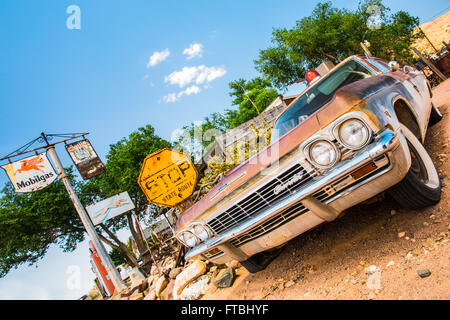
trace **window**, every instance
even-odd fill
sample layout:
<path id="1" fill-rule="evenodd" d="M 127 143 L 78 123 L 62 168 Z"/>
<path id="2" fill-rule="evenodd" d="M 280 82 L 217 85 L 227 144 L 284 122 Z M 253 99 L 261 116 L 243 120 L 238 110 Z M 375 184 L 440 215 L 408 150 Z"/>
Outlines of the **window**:
<path id="1" fill-rule="evenodd" d="M 374 73 L 366 68 L 356 60 L 350 60 L 333 71 L 328 75 L 316 83 L 309 89 L 288 109 L 284 112 L 275 124 L 272 134 L 272 143 L 304 121 L 311 115 L 331 101 L 338 89 L 357 81 L 374 75 Z"/>

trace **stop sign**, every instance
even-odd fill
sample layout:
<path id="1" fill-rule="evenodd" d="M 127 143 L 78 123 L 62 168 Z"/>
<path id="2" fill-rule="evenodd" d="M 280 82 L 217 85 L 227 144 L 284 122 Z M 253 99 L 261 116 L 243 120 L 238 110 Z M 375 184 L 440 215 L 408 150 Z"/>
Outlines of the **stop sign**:
<path id="1" fill-rule="evenodd" d="M 139 177 L 138 183 L 149 201 L 151 203 L 168 207 L 173 207 L 180 203 L 191 195 L 194 191 L 198 175 L 197 171 L 189 157 L 180 152 L 166 148 L 154 153 L 146 157 L 143 163 Z"/>

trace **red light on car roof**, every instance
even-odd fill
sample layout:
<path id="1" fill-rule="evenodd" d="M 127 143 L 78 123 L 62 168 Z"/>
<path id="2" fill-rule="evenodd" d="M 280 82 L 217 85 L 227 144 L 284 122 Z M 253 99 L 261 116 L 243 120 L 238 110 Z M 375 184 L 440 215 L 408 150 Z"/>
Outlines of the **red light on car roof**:
<path id="1" fill-rule="evenodd" d="M 309 86 L 312 82 L 319 79 L 320 77 L 320 75 L 316 70 L 312 69 L 310 70 L 308 70 L 305 75 L 305 79 Z"/>

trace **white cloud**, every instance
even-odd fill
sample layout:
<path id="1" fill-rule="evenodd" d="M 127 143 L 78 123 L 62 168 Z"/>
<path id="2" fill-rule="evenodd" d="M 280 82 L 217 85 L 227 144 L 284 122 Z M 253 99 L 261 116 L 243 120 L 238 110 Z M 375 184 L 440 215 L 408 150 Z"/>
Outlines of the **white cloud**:
<path id="1" fill-rule="evenodd" d="M 166 76 L 164 81 L 174 85 L 178 84 L 181 88 L 187 85 L 192 82 L 195 82 L 196 84 L 209 83 L 212 81 L 225 75 L 227 71 L 222 67 L 207 67 L 204 65 L 194 67 L 185 67 L 180 71 L 176 71 Z"/>
<path id="2" fill-rule="evenodd" d="M 180 97 L 184 95 L 188 95 L 187 96 L 194 94 L 198 94 L 200 92 L 200 88 L 198 86 L 194 85 L 190 87 L 189 87 L 185 90 L 181 92 L 178 93 L 178 97 Z"/>
<path id="3" fill-rule="evenodd" d="M 193 94 L 198 94 L 201 90 L 198 86 L 194 85 L 193 85 L 182 91 L 181 91 L 177 93 L 170 93 L 166 96 L 163 97 L 163 101 L 166 103 L 172 103 L 178 101 L 183 95 L 189 96 Z"/>
<path id="4" fill-rule="evenodd" d="M 165 60 L 169 57 L 170 53 L 169 49 L 164 49 L 166 50 L 154 52 L 150 57 L 148 62 L 147 67 L 148 68 L 155 66 Z"/>
<path id="5" fill-rule="evenodd" d="M 194 43 L 190 45 L 189 48 L 184 49 L 183 52 L 184 55 L 188 55 L 186 59 L 188 60 L 192 59 L 196 57 L 202 57 L 203 49 L 203 45 L 199 43 Z"/>
<path id="6" fill-rule="evenodd" d="M 169 93 L 168 95 L 163 97 L 163 101 L 166 103 L 172 103 L 177 101 L 177 97 L 176 93 Z"/>

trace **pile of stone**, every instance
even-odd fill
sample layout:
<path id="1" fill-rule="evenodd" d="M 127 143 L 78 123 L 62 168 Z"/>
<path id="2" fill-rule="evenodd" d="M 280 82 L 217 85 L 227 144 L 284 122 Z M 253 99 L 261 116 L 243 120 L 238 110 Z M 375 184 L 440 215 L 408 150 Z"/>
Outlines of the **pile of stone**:
<path id="1" fill-rule="evenodd" d="M 198 260 L 194 260 L 182 267 L 176 267 L 176 263 L 174 259 L 170 257 L 164 261 L 160 267 L 153 266 L 149 277 L 137 283 L 133 283 L 130 287 L 112 297 L 112 300 L 197 300 L 207 293 L 212 293 L 221 288 L 226 288 L 232 286 L 235 278 L 235 269 L 241 266 L 236 260 L 226 265 L 216 265 Z"/>

